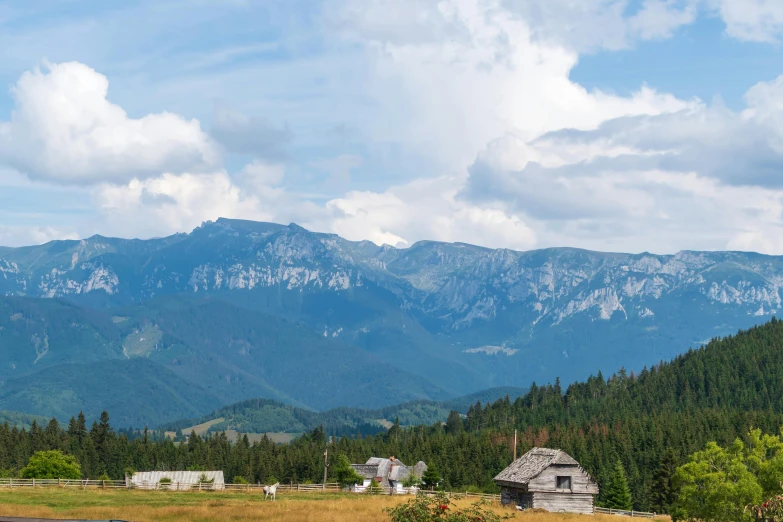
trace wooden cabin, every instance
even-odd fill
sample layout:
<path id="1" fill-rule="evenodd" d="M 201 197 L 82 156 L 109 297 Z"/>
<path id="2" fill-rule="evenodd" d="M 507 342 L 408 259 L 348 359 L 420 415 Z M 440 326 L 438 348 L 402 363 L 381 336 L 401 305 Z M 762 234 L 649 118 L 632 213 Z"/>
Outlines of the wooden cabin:
<path id="1" fill-rule="evenodd" d="M 533 448 L 515 461 L 495 477 L 494 481 L 501 487 L 501 500 L 503 504 L 515 504 L 522 508 L 540 508 L 552 512 L 564 512 L 586 514 L 594 514 L 594 496 L 599 493 L 599 486 L 580 465 L 577 461 L 561 450 L 542 448 Z"/>

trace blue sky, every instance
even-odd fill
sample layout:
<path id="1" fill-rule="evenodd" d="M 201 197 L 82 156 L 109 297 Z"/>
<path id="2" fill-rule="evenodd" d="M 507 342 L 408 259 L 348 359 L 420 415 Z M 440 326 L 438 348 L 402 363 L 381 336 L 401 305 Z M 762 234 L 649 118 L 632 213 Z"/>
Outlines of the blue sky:
<path id="1" fill-rule="evenodd" d="M 97 234 L 147 238 L 187 230 L 220 216 L 297 223 L 315 230 L 403 246 L 425 238 L 521 249 L 565 245 L 604 250 L 671 252 L 683 249 L 739 249 L 783 254 L 783 160 L 783 2 L 768 0 L 468 0 L 197 1 L 7 2 L 0 6 L 0 78 L 6 89 L 0 95 L 0 245 L 19 245 Z"/>

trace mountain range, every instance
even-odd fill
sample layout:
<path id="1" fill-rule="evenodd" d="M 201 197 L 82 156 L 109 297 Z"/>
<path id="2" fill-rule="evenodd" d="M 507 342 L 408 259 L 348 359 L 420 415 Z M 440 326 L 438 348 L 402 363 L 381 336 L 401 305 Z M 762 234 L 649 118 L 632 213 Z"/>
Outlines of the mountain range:
<path id="1" fill-rule="evenodd" d="M 188 234 L 145 240 L 100 237 L 0 250 L 0 408 L 46 416 L 69 416 L 80 409 L 93 416 L 110 408 L 117 425 L 161 424 L 180 418 L 197 418 L 226 404 L 262 396 L 301 408 L 320 411 L 341 406 L 375 408 L 417 400 L 444 400 L 495 386 L 523 386 L 560 379 L 568 383 L 601 370 L 636 369 L 670 358 L 708 340 L 765 321 L 780 310 L 783 258 L 743 252 L 681 252 L 671 255 L 604 253 L 568 248 L 554 248 L 524 252 L 426 240 L 405 248 L 350 241 L 335 235 L 310 232 L 298 226 L 220 219 L 205 223 Z"/>

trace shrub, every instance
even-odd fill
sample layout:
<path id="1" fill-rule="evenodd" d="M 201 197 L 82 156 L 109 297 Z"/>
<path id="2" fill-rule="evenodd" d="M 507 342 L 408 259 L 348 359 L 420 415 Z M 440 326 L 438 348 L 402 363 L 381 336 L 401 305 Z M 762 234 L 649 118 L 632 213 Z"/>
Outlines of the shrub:
<path id="1" fill-rule="evenodd" d="M 209 479 L 206 474 L 207 473 L 201 473 L 201 474 L 197 482 L 197 483 L 202 484 L 210 484 L 214 483 L 214 477 L 213 479 Z"/>
<path id="2" fill-rule="evenodd" d="M 757 520 L 763 520 L 771 522 L 779 522 L 783 521 L 783 496 L 777 495 L 756 506 L 752 506 L 748 508 Z"/>
<path id="3" fill-rule="evenodd" d="M 414 474 L 410 473 L 402 482 L 403 487 L 409 488 L 412 487 L 417 487 L 421 484 L 421 480 Z"/>
<path id="4" fill-rule="evenodd" d="M 347 456 L 343 454 L 338 457 L 337 462 L 332 468 L 332 473 L 337 482 L 343 487 L 349 486 L 363 482 L 363 478 L 359 475 L 351 465 Z"/>
<path id="5" fill-rule="evenodd" d="M 170 484 L 173 482 L 171 478 L 167 477 L 163 477 L 159 480 L 159 484 Z"/>
<path id="6" fill-rule="evenodd" d="M 75 458 L 58 450 L 36 451 L 30 458 L 28 464 L 20 472 L 21 478 L 30 479 L 81 479 L 81 469 Z"/>
<path id="7" fill-rule="evenodd" d="M 488 522 L 498 522 L 514 517 L 510 514 L 502 517 L 484 508 L 487 502 L 481 501 L 473 504 L 469 507 L 462 509 L 457 509 L 454 504 L 445 493 L 439 492 L 434 495 L 428 495 L 420 493 L 413 499 L 404 504 L 384 510 L 389 514 L 392 522 L 471 522 L 475 521 Z"/>
<path id="8" fill-rule="evenodd" d="M 112 480 L 108 474 L 104 472 L 97 478 L 97 480 L 104 481 L 108 481 Z"/>
<path id="9" fill-rule="evenodd" d="M 378 494 L 383 493 L 383 489 L 379 483 L 374 479 L 372 479 L 367 489 L 368 494 Z"/>
<path id="10" fill-rule="evenodd" d="M 243 476 L 237 475 L 239 476 L 234 476 L 232 480 L 233 484 L 241 484 L 243 485 L 248 484 L 248 480 Z"/>

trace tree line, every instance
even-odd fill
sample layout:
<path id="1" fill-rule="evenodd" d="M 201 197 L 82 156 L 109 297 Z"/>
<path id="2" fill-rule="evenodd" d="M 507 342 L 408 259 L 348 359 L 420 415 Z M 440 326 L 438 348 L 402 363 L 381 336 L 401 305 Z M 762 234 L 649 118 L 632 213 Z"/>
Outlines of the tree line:
<path id="1" fill-rule="evenodd" d="M 610 488 L 620 463 L 635 510 L 668 512 L 674 501 L 673 475 L 692 453 L 703 451 L 709 441 L 725 447 L 757 428 L 766 433 L 777 433 L 783 422 L 783 323 L 774 319 L 767 324 L 724 338 L 636 374 L 622 370 L 606 379 L 600 374 L 562 389 L 559 382 L 543 386 L 532 385 L 528 394 L 513 401 L 503 399 L 490 404 L 475 403 L 464 417 L 453 411 L 445 423 L 405 428 L 396 423 L 386 432 L 368 436 L 333 437 L 319 426 L 288 444 L 277 444 L 266 437 L 251 443 L 245 435 L 232 444 L 221 432 L 200 437 L 191 432 L 187 442 L 176 442 L 146 430 L 140 432 L 114 431 L 105 412 L 89 429 L 82 414 L 71 419 L 66 427 L 53 420 L 44 426 L 35 423 L 28 431 L 5 425 L 0 426 L 0 467 L 6 475 L 19 473 L 34 452 L 56 448 L 76 457 L 84 477 L 121 479 L 128 470 L 223 470 L 227 478 L 241 477 L 252 483 L 321 481 L 323 476 L 323 452 L 329 439 L 329 456 L 334 463 L 343 455 L 351 462 L 361 463 L 371 456 L 395 456 L 410 465 L 421 459 L 441 472 L 443 488 L 459 490 L 469 488 L 498 491 L 491 479 L 512 461 L 514 430 L 518 430 L 518 455 L 535 446 L 559 448 L 573 456 L 602 487 L 597 503 L 609 503 L 608 494 L 617 495 L 616 488 Z"/>

